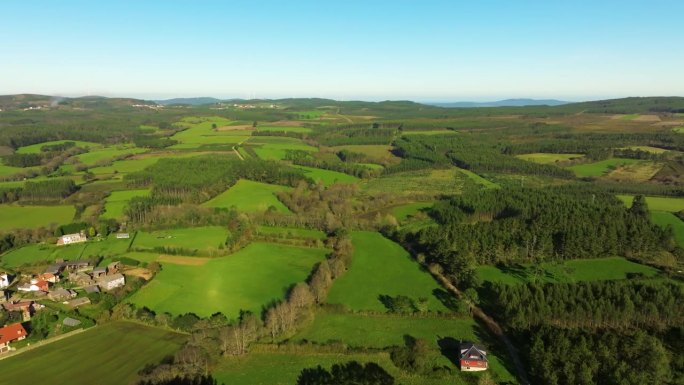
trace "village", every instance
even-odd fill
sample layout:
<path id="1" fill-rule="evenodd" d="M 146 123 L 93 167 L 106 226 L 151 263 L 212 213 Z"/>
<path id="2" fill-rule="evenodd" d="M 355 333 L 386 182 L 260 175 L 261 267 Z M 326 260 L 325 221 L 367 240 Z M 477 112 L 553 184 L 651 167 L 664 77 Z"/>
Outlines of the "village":
<path id="1" fill-rule="evenodd" d="M 101 294 L 111 292 L 126 285 L 126 278 L 122 271 L 124 267 L 120 261 L 114 261 L 98 267 L 92 260 L 68 260 L 60 259 L 49 265 L 43 272 L 38 274 L 19 272 L 0 272 L 0 288 L 2 295 L 0 302 L 0 321 L 3 325 L 0 329 L 0 355 L 14 350 L 27 344 L 21 342 L 32 336 L 37 328 L 32 321 L 48 308 L 64 315 L 57 317 L 57 328 L 63 332 L 69 331 L 85 326 L 80 318 L 71 314 L 80 314 L 78 308 L 92 303 L 94 298 L 100 298 Z M 58 238 L 57 245 L 61 246 L 89 241 L 87 237 L 82 231 L 81 233 L 67 234 Z M 33 341 L 40 341 L 44 336 L 36 335 Z M 126 233 L 116 235 L 121 238 L 127 237 Z"/>

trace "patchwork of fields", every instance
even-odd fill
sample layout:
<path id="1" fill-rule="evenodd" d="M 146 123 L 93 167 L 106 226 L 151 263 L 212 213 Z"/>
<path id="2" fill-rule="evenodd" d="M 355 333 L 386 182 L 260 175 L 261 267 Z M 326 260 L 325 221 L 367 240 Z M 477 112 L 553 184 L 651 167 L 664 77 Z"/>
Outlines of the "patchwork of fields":
<path id="1" fill-rule="evenodd" d="M 288 208 L 276 197 L 275 193 L 279 191 L 285 191 L 291 189 L 288 187 L 256 182 L 248 180 L 239 180 L 235 185 L 219 195 L 204 203 L 203 206 L 210 207 L 219 207 L 228 208 L 235 206 L 238 210 L 248 212 L 263 212 L 272 207 L 277 211 L 282 212 L 289 212 Z"/>

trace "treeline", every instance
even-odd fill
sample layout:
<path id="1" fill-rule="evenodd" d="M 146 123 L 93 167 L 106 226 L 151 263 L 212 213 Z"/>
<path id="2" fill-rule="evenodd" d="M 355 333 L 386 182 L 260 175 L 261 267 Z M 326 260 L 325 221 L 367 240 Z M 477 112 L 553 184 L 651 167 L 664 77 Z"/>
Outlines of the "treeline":
<path id="1" fill-rule="evenodd" d="M 476 172 L 495 172 L 550 176 L 562 178 L 573 178 L 574 174 L 570 171 L 551 165 L 539 164 L 522 160 L 511 156 L 503 155 L 495 146 L 465 134 L 461 135 L 414 137 L 403 137 L 395 142 L 396 149 L 395 154 L 405 159 L 416 160 L 424 163 L 413 163 L 413 166 L 431 164 L 433 168 L 440 168 L 450 164 Z M 404 165 L 404 170 L 409 168 Z"/>
<path id="2" fill-rule="evenodd" d="M 138 198 L 131 201 L 129 208 L 134 209 L 138 207 L 144 209 L 159 204 L 202 203 L 224 191 L 242 178 L 268 183 L 292 186 L 303 180 L 311 182 L 300 170 L 293 169 L 280 163 L 250 159 L 243 161 L 227 157 L 207 156 L 177 159 L 172 158 L 164 159 L 140 172 L 129 174 L 123 179 L 127 186 L 138 188 L 152 186 L 152 193 L 150 197 Z"/>
<path id="3" fill-rule="evenodd" d="M 632 207 L 628 209 L 612 195 L 584 188 L 570 187 L 557 187 L 545 189 L 529 189 L 489 190 L 478 193 L 470 192 L 436 204 L 429 214 L 441 225 L 425 228 L 416 233 L 398 233 L 399 241 L 413 244 L 416 249 L 430 255 L 433 262 L 440 263 L 456 282 L 465 286 L 473 285 L 474 265 L 513 261 L 528 262 L 621 255 L 648 259 L 664 250 L 674 251 L 673 234 L 651 223 L 647 206 L 642 196 L 637 196 Z"/>
<path id="4" fill-rule="evenodd" d="M 671 282 L 632 280 L 594 282 L 546 284 L 530 283 L 522 285 L 495 284 L 490 290 L 493 294 L 491 311 L 511 329 L 525 330 L 547 325 L 562 328 L 611 329 L 627 330 L 632 329 L 665 330 L 670 327 L 684 324 L 684 286 Z"/>
<path id="5" fill-rule="evenodd" d="M 318 132 L 311 136 L 321 144 L 329 146 L 349 145 L 368 144 L 389 144 L 393 139 L 397 131 L 397 129 L 374 127 L 365 124 L 365 128 L 350 128 L 335 130 L 330 129 Z"/>
<path id="6" fill-rule="evenodd" d="M 526 350 L 530 374 L 534 383 L 550 385 L 648 385 L 676 384 L 681 378 L 670 365 L 670 355 L 659 339 L 639 331 L 626 334 L 619 334 L 613 331 L 591 331 L 580 329 L 560 329 L 549 327 L 544 327 L 532 333 L 531 342 Z"/>
<path id="7" fill-rule="evenodd" d="M 59 200 L 66 198 L 77 191 L 78 187 L 72 179 L 49 179 L 37 182 L 28 181 L 21 187 L 4 188 L 0 190 L 0 203 L 9 203 L 17 201 L 35 202 L 39 202 Z"/>
<path id="8" fill-rule="evenodd" d="M 287 150 L 286 152 L 285 159 L 290 161 L 296 165 L 318 168 L 340 172 L 360 178 L 369 178 L 378 175 L 379 171 L 370 168 L 366 166 L 339 161 L 320 159 L 317 158 L 308 152 L 301 150 Z"/>
<path id="9" fill-rule="evenodd" d="M 656 133 L 559 133 L 543 139 L 518 143 L 508 143 L 498 146 L 503 154 L 545 153 L 586 153 L 598 150 L 608 151 L 612 149 L 633 146 L 650 146 L 679 151 L 684 150 L 684 137 L 680 134 L 672 132 L 660 132 Z"/>
<path id="10" fill-rule="evenodd" d="M 304 139 L 308 138 L 308 134 L 303 132 L 283 131 L 263 131 L 255 130 L 257 131 L 252 131 L 251 136 L 268 136 L 287 137 L 299 139 Z"/>
<path id="11" fill-rule="evenodd" d="M 174 145 L 178 143 L 178 141 L 171 139 L 167 137 L 162 137 L 155 135 L 137 135 L 133 137 L 133 141 L 136 147 L 144 148 L 159 149 L 168 147 Z"/>

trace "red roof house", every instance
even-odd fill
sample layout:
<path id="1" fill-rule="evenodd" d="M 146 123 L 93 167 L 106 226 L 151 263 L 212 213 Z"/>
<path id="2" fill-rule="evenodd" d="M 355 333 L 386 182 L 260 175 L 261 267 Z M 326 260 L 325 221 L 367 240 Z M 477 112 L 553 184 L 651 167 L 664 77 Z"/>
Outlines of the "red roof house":
<path id="1" fill-rule="evenodd" d="M 480 371 L 487 370 L 488 366 L 487 352 L 482 348 L 472 343 L 468 342 L 460 344 L 460 365 L 461 371 Z"/>
<path id="2" fill-rule="evenodd" d="M 23 340 L 27 336 L 27 332 L 23 327 L 21 323 L 16 323 L 0 328 L 0 353 L 10 350 L 9 343 L 14 341 Z"/>

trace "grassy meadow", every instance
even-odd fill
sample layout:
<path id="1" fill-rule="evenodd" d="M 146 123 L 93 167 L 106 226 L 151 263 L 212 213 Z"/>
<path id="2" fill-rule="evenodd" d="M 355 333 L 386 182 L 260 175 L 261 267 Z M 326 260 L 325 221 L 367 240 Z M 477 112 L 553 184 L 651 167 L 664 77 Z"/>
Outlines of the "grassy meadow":
<path id="1" fill-rule="evenodd" d="M 668 197 L 664 197 L 646 196 L 646 202 L 650 211 L 677 212 L 684 210 L 684 198 Z M 626 206 L 631 207 L 633 201 L 634 195 L 617 195 L 618 199 L 620 199 Z"/>
<path id="2" fill-rule="evenodd" d="M 162 269 L 152 281 L 130 298 L 131 302 L 139 306 L 146 306 L 158 312 L 168 312 L 175 315 L 191 312 L 203 317 L 217 312 L 221 312 L 231 318 L 236 317 L 240 310 L 248 310 L 259 314 L 263 306 L 274 300 L 282 299 L 291 285 L 305 280 L 310 273 L 315 263 L 323 259 L 327 251 L 323 249 L 303 248 L 275 244 L 253 243 L 234 254 L 220 258 L 200 260 L 201 264 L 181 259 L 181 264 L 162 262 Z"/>
<path id="3" fill-rule="evenodd" d="M 75 146 L 84 148 L 97 149 L 103 147 L 103 145 L 98 143 L 82 141 L 74 140 L 59 140 L 55 141 L 43 142 L 31 145 L 20 147 L 15 151 L 21 154 L 40 153 L 43 146 L 49 145 L 53 145 L 62 144 L 68 142 L 74 142 Z"/>
<path id="4" fill-rule="evenodd" d="M 391 211 L 392 215 L 401 222 L 406 220 L 420 212 L 424 211 L 434 205 L 434 202 L 416 202 L 394 207 Z"/>
<path id="5" fill-rule="evenodd" d="M 139 189 L 137 190 L 132 190 L 114 191 L 105 199 L 105 210 L 101 217 L 102 218 L 109 218 L 120 219 L 124 217 L 124 210 L 130 200 L 135 197 L 140 197 L 149 195 L 150 191 L 147 189 Z"/>
<path id="6" fill-rule="evenodd" d="M 298 150 L 310 152 L 315 152 L 319 150 L 317 148 L 306 144 L 300 140 L 295 138 L 283 137 L 255 136 L 250 138 L 249 143 L 258 157 L 264 160 L 284 160 L 288 150 Z"/>
<path id="7" fill-rule="evenodd" d="M 311 178 L 316 181 L 319 181 L 325 185 L 328 186 L 335 183 L 353 183 L 358 182 L 359 178 L 346 174 L 334 171 L 311 167 L 295 165 L 291 167 L 297 168 L 303 170 L 305 175 Z"/>
<path id="8" fill-rule="evenodd" d="M 385 307 L 378 297 L 382 295 L 396 296 L 403 295 L 416 299 L 420 297 L 428 298 L 430 310 L 441 311 L 449 310 L 437 298 L 432 291 L 441 289 L 428 273 L 424 272 L 402 247 L 376 232 L 356 231 L 351 234 L 354 251 L 351 268 L 341 277 L 335 281 L 326 301 L 331 304 L 341 304 L 353 310 L 368 310 L 385 311 Z"/>
<path id="9" fill-rule="evenodd" d="M 531 154 L 526 154 L 516 155 L 517 158 L 536 163 L 543 164 L 553 164 L 559 162 L 568 161 L 584 157 L 584 154 L 565 154 L 543 153 L 529 153 Z"/>
<path id="10" fill-rule="evenodd" d="M 392 192 L 391 193 L 407 196 L 424 195 L 433 196 L 455 194 L 461 193 L 467 176 L 458 170 L 450 169 L 452 170 L 428 170 L 414 171 L 398 173 L 371 179 L 362 182 L 361 187 L 364 190 L 372 194 Z"/>
<path id="11" fill-rule="evenodd" d="M 228 208 L 234 206 L 240 211 L 253 212 L 263 212 L 273 207 L 280 212 L 289 212 L 289 210 L 283 203 L 279 201 L 275 194 L 276 192 L 290 189 L 289 187 L 269 184 L 247 180 L 239 180 L 236 184 L 224 192 L 201 205 L 208 207 L 221 207 Z"/>
<path id="12" fill-rule="evenodd" d="M 637 172 L 638 167 L 647 167 L 654 164 L 652 161 L 622 158 L 612 158 L 610 159 L 604 160 L 592 163 L 581 164 L 568 167 L 571 170 L 579 177 L 596 177 L 603 176 L 609 173 L 615 172 L 618 168 L 626 168 L 632 172 Z M 649 174 L 647 179 L 651 177 Z"/>
<path id="13" fill-rule="evenodd" d="M 116 256 L 125 253 L 130 243 L 130 239 L 117 239 L 114 234 L 102 240 L 92 239 L 88 242 L 69 245 L 59 246 L 52 244 L 33 244 L 14 249 L 2 256 L 2 265 L 10 267 L 16 267 L 24 264 L 49 263 L 57 259 L 71 260 L 96 256 Z"/>
<path id="14" fill-rule="evenodd" d="M 35 228 L 44 226 L 46 227 L 52 224 L 59 224 L 70 223 L 73 219 L 75 212 L 75 207 L 68 205 L 42 206 L 24 206 L 12 204 L 2 204 L 0 207 L 0 230 L 7 230 L 25 228 Z"/>
<path id="15" fill-rule="evenodd" d="M 684 222 L 679 218 L 670 212 L 660 211 L 651 211 L 651 220 L 656 224 L 664 228 L 668 226 L 671 226 L 673 230 L 674 236 L 676 242 L 680 247 L 684 247 Z"/>
<path id="16" fill-rule="evenodd" d="M 485 266 L 477 266 L 477 274 L 484 281 L 514 284 L 536 281 L 555 283 L 560 282 L 571 282 L 613 280 L 625 279 L 631 273 L 639 273 L 649 277 L 657 275 L 659 270 L 648 266 L 629 261 L 621 257 L 610 257 L 606 258 L 572 260 L 561 263 L 540 263 L 537 268 L 531 265 L 517 265 L 509 267 Z"/>
<path id="17" fill-rule="evenodd" d="M 228 119 L 220 117 L 185 117 L 177 124 L 187 129 L 173 135 L 171 139 L 179 141 L 179 143 L 170 147 L 170 149 L 193 149 L 205 147 L 210 147 L 218 145 L 231 146 L 242 142 L 250 137 L 251 132 L 242 130 L 219 130 L 219 128 L 230 125 L 231 121 Z M 214 124 L 217 129 L 214 129 Z"/>
<path id="18" fill-rule="evenodd" d="M 0 369 L 3 373 L 3 382 L 19 385 L 33 385 L 36 381 L 36 371 L 40 372 L 41 377 L 50 378 L 49 383 L 57 385 L 87 384 L 110 385 L 130 384 L 137 378 L 138 371 L 148 364 L 157 363 L 167 355 L 173 355 L 188 336 L 129 322 L 115 322 L 93 328 L 79 334 L 0 361 Z"/>
<path id="19" fill-rule="evenodd" d="M 152 251 L 156 248 L 175 248 L 194 253 L 196 255 L 210 255 L 219 248 L 219 246 L 224 244 L 229 232 L 226 228 L 216 226 L 206 226 L 204 227 L 185 228 L 151 231 L 139 231 L 135 237 L 132 247 L 135 251 Z"/>

